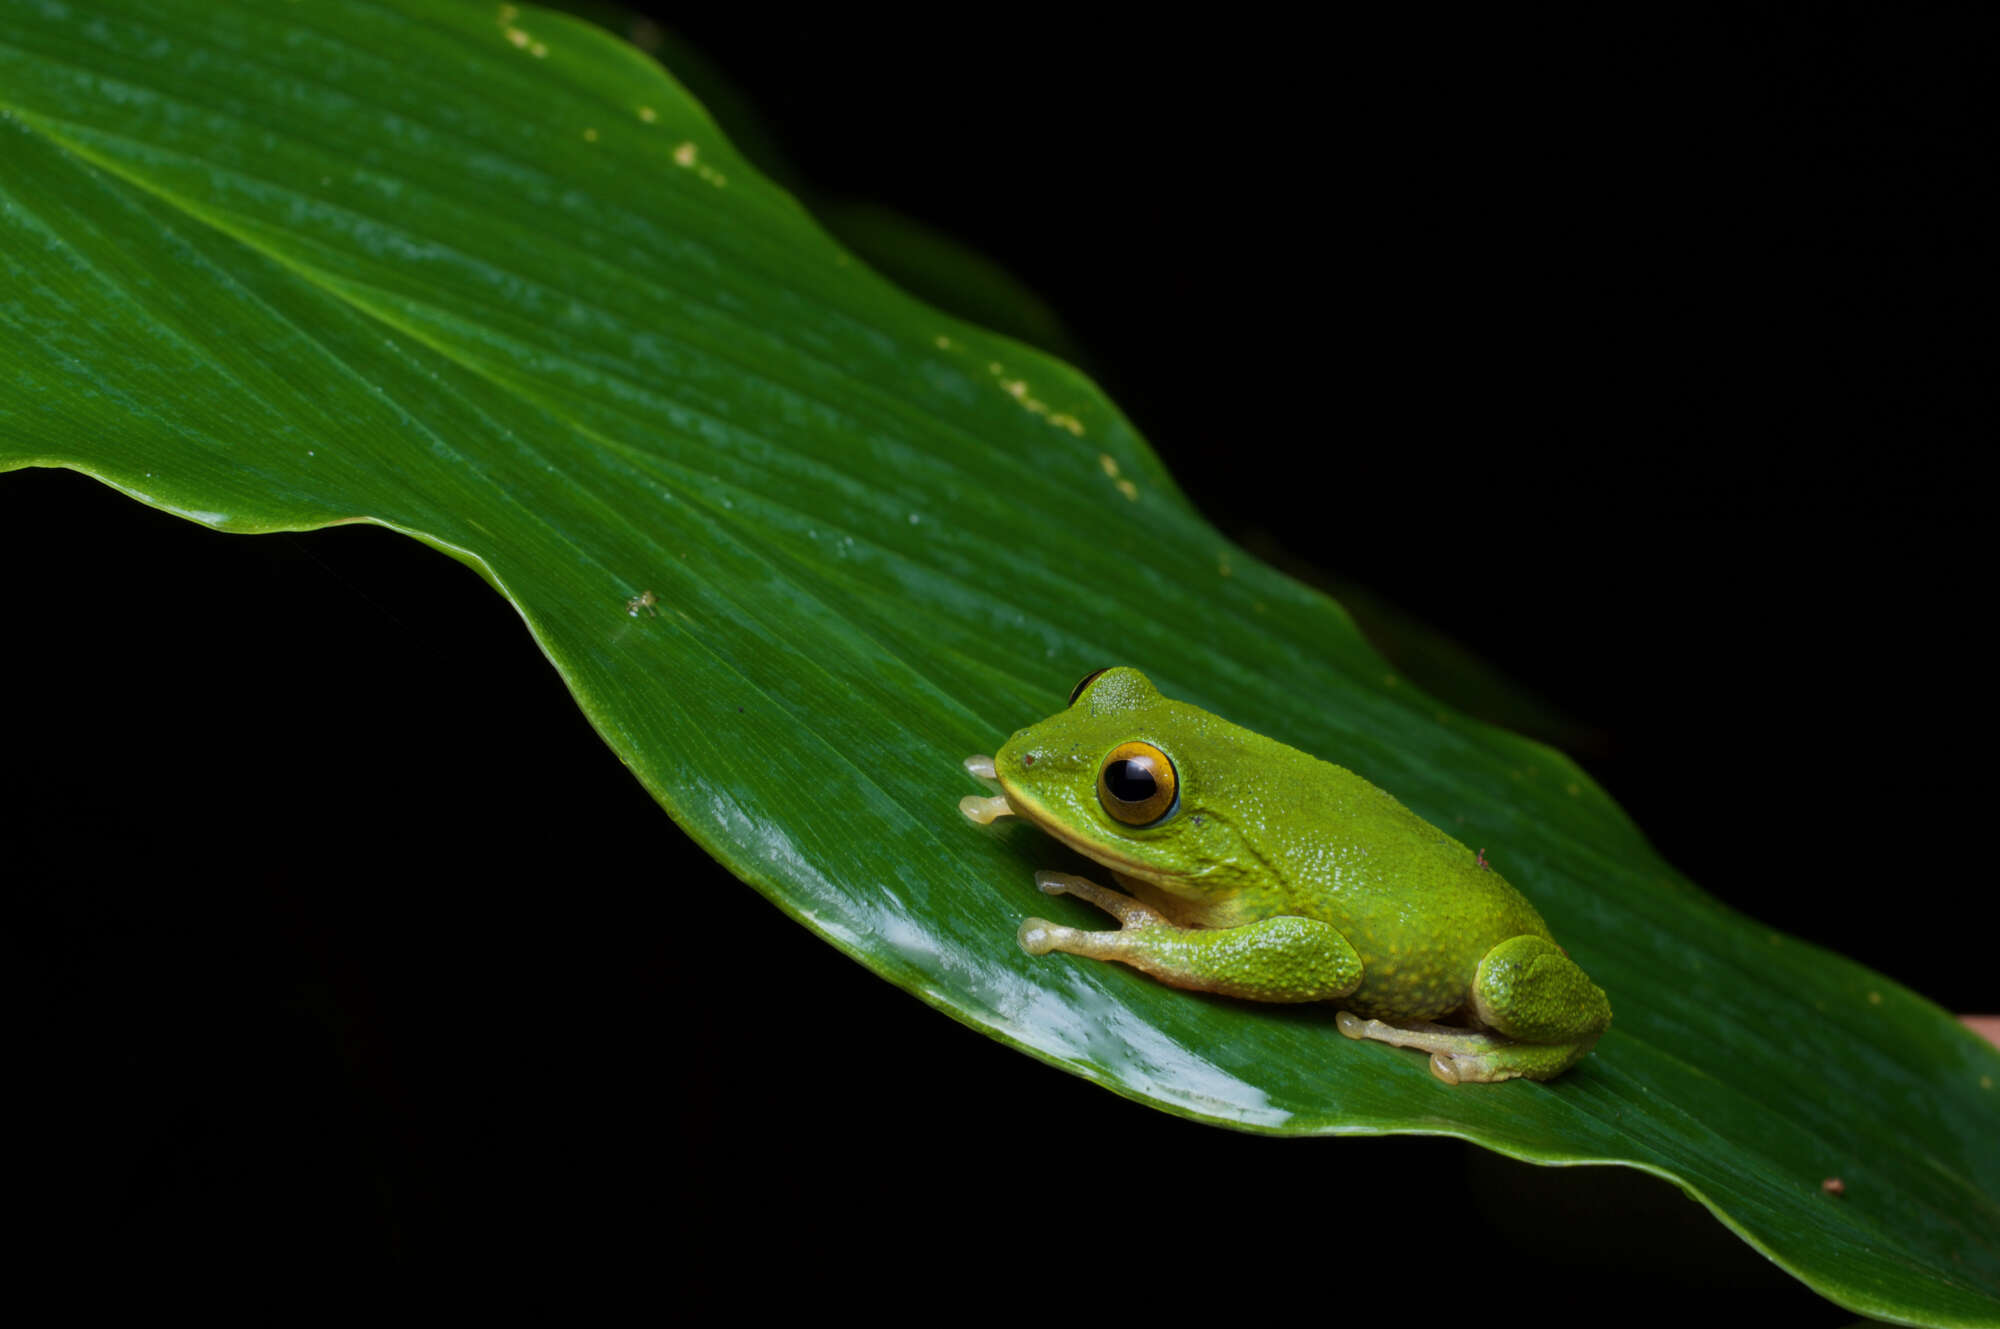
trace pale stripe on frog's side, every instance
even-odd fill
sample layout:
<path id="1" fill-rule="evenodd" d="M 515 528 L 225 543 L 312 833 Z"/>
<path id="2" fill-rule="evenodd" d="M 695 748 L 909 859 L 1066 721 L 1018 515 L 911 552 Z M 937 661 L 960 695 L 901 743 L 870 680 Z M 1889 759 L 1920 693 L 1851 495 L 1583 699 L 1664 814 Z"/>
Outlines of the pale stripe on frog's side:
<path id="1" fill-rule="evenodd" d="M 1116 931 L 1081 931 L 1032 917 L 1020 925 L 1019 942 L 1033 955 L 1057 951 L 1129 964 L 1171 985 L 1269 1002 L 1339 1001 L 1336 1025 L 1346 1036 L 1429 1050 L 1433 1072 L 1450 1083 L 1558 1076 L 1587 1052 L 1611 1021 L 1608 999 L 1554 941 L 1539 914 L 1483 859 L 1356 774 L 1159 694 L 1138 670 L 1114 667 L 1085 676 L 1065 709 L 1012 735 L 995 755 L 967 758 L 968 773 L 1000 784 L 1000 794 L 962 798 L 962 814 L 980 825 L 1017 815 L 1107 868 L 1129 895 L 1064 872 L 1036 874 L 1044 893 L 1076 895 L 1119 919 Z"/>

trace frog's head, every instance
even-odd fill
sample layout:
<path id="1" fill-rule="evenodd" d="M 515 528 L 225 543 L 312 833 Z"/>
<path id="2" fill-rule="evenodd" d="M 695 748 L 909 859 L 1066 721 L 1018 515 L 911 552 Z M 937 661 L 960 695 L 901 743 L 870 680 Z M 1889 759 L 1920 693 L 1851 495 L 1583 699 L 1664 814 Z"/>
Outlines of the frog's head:
<path id="1" fill-rule="evenodd" d="M 1245 839 L 1256 818 L 1255 797 L 1246 802 L 1245 781 L 1255 782 L 1260 756 L 1255 745 L 1279 746 L 1191 705 L 1163 697 L 1142 673 L 1127 666 L 1098 670 L 1077 684 L 1065 709 L 1012 735 L 993 758 L 993 774 L 1003 789 L 1007 808 L 1099 863 L 1187 898 L 1215 898 L 1243 888 L 1243 874 L 1256 871 L 1256 846 Z"/>

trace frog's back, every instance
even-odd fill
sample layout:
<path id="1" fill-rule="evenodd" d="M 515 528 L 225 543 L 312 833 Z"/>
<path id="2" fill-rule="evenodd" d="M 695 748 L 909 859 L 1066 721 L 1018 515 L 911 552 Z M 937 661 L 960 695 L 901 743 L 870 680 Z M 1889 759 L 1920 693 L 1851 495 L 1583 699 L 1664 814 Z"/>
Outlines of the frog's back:
<path id="1" fill-rule="evenodd" d="M 1344 1004 L 1361 1014 L 1387 1019 L 1431 1019 L 1452 1013 L 1465 1002 L 1478 964 L 1490 947 L 1519 934 L 1550 938 L 1546 925 L 1527 900 L 1473 851 L 1352 771 L 1299 753 L 1314 769 L 1292 784 L 1307 805 L 1275 828 L 1275 840 L 1264 847 L 1286 883 L 1290 910 L 1337 926 L 1364 960 L 1364 983 Z"/>

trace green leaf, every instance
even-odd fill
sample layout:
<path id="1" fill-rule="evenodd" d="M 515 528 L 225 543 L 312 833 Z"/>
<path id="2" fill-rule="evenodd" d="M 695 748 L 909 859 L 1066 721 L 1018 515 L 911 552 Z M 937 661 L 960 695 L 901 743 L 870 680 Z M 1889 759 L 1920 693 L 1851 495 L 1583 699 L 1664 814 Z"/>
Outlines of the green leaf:
<path id="1" fill-rule="evenodd" d="M 515 605 L 598 731 L 675 819 L 725 864 L 831 943 L 963 1022 L 1121 1093 L 1197 1119 L 1273 1134 L 1442 1132 L 1536 1161 L 1623 1163 L 1673 1180 L 1812 1287 L 1859 1312 L 1938 1323 L 2000 1323 L 2000 1159 L 1994 1097 L 2000 1057 L 1923 999 L 1856 965 L 1746 922 L 1673 874 L 1602 791 L 1557 753 L 1454 715 L 1391 674 L 1336 605 L 1231 546 L 1203 523 L 1116 409 L 1071 367 L 923 307 L 854 261 L 734 153 L 699 107 L 650 61 L 584 24 L 524 7 L 399 3 L 8 3 L 0 58 L 0 245 L 8 351 L 0 387 L 0 467 L 69 466 L 217 530 L 256 533 L 366 520 L 406 532 L 473 566 Z M 1117 659 L 1144 666 L 1163 690 L 1355 768 L 1470 844 L 1506 845 L 1506 870 L 1613 1000 L 1618 1020 L 1591 1058 L 1556 1083 L 1453 1090 L 1431 1080 L 1420 1057 L 1341 1041 L 1323 1014 L 1204 1001 L 1109 967 L 1027 958 L 1011 941 L 1051 847 L 1026 826 L 976 831 L 953 808 L 975 785 L 957 762 L 1050 710 L 1081 672 Z"/>

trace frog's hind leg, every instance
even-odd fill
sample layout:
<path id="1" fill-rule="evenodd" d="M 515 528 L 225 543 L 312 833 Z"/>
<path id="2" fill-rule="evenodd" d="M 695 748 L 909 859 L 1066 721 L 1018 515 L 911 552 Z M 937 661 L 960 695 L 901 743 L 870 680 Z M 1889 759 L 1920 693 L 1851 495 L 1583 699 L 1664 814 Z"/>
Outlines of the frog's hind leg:
<path id="1" fill-rule="evenodd" d="M 1430 1051 L 1432 1072 L 1447 1082 L 1489 1082 L 1518 1077 L 1547 1080 L 1567 1069 L 1587 1052 L 1612 1020 L 1607 997 L 1555 943 L 1539 936 L 1520 935 L 1497 944 L 1483 956 L 1474 978 L 1469 1012 L 1493 1034 L 1433 1025 L 1395 1025 L 1342 1012 L 1337 1019 L 1342 1033 Z"/>
<path id="2" fill-rule="evenodd" d="M 1542 1078 L 1561 1072 L 1587 1052 L 1611 1023 L 1612 1013 L 1607 996 L 1557 944 L 1543 936 L 1519 935 L 1495 945 L 1482 959 L 1475 976 L 1472 994 L 1473 1012 L 1482 1023 L 1517 1042 L 1501 1056 L 1501 1065 L 1511 1059 L 1518 1074 Z M 1528 1068 L 1557 1056 L 1566 1048 L 1568 1053 L 1546 1072 Z"/>
<path id="3" fill-rule="evenodd" d="M 1038 956 L 1054 950 L 1131 965 L 1170 985 L 1255 1000 L 1290 1003 L 1333 999 L 1351 992 L 1361 982 L 1362 962 L 1338 929 L 1320 921 L 1293 916 L 1270 917 L 1238 928 L 1181 928 L 1141 901 L 1071 874 L 1040 871 L 1035 881 L 1046 894 L 1072 894 L 1114 915 L 1122 926 L 1115 931 L 1082 931 L 1031 916 L 1022 923 L 1018 936 L 1022 948 Z"/>

